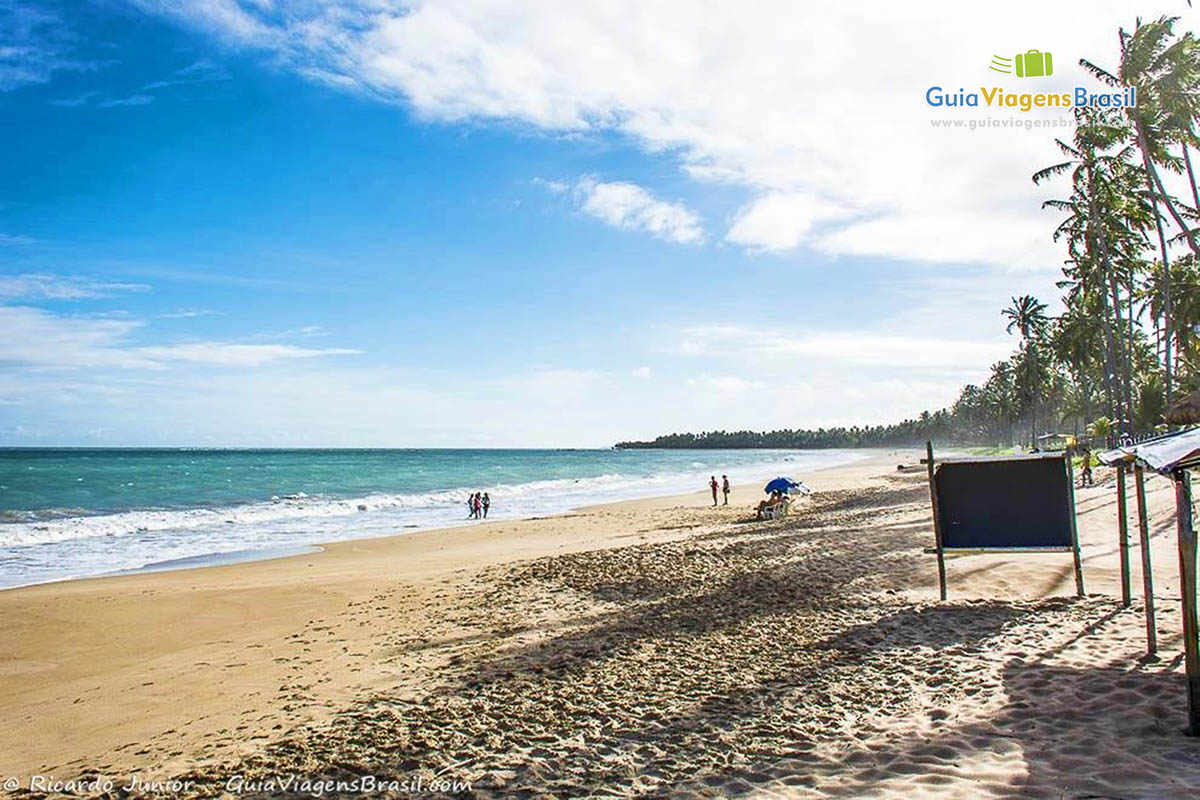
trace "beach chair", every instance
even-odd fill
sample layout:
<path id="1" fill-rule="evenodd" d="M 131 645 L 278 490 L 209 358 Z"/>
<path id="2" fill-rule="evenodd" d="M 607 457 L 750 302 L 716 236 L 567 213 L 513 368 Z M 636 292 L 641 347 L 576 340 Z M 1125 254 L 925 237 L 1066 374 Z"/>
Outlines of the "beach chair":
<path id="1" fill-rule="evenodd" d="M 790 499 L 785 496 L 779 502 L 763 508 L 763 519 L 768 520 L 782 519 L 787 516 L 790 508 Z"/>

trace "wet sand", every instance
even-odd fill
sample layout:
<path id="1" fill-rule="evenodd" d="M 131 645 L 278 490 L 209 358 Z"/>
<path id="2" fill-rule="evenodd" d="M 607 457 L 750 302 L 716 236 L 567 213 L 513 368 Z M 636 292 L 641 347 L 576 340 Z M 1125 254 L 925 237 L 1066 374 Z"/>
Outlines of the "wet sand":
<path id="1" fill-rule="evenodd" d="M 152 788 L 173 795 L 290 794 L 320 785 L 350 793 L 375 777 L 393 794 L 432 793 L 530 796 L 749 795 L 812 797 L 1193 797 L 1200 789 L 1200 740 L 1186 739 L 1176 552 L 1169 483 L 1154 477 L 1149 484 L 1161 658 L 1146 661 L 1139 550 L 1132 549 L 1134 605 L 1121 607 L 1114 494 L 1108 470 L 1097 470 L 1098 487 L 1078 491 L 1087 598 L 1075 599 L 1070 554 L 981 555 L 949 559 L 950 602 L 938 603 L 925 475 L 896 473 L 896 462 L 914 463 L 920 454 L 906 451 L 801 476 L 816 491 L 785 521 L 755 522 L 748 510 L 760 487 L 736 487 L 730 507 L 713 509 L 705 493 L 588 508 L 566 515 L 331 545 L 324 552 L 271 561 L 53 584 L 0 593 L 0 698 L 8 725 L 0 726 L 0 778 L 34 776 L 181 781 Z"/>

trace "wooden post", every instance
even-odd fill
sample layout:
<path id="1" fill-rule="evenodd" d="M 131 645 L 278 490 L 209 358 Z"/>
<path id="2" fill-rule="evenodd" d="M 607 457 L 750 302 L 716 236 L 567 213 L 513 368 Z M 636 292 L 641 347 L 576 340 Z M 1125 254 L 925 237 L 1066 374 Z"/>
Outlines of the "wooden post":
<path id="1" fill-rule="evenodd" d="M 1119 537 L 1119 546 L 1121 577 L 1122 605 L 1126 607 L 1131 606 L 1131 589 L 1129 543 L 1127 516 L 1126 478 L 1126 465 L 1120 461 L 1117 465 L 1117 506 Z"/>
<path id="2" fill-rule="evenodd" d="M 1069 496 L 1069 510 L 1071 545 L 1073 553 L 1075 580 L 1078 597 L 1083 597 L 1085 593 L 1077 528 L 1076 512 L 1073 477 L 1073 469 L 1071 458 L 1064 456 L 1064 462 L 1067 475 L 1067 481 Z"/>
<path id="3" fill-rule="evenodd" d="M 947 586 L 944 555 L 935 478 L 935 466 L 932 445 L 931 441 L 927 441 L 927 456 L 926 460 L 931 501 L 939 581 L 940 599 L 943 601 L 947 600 Z"/>
<path id="4" fill-rule="evenodd" d="M 1157 640 L 1153 586 L 1153 573 L 1144 483 L 1144 471 L 1140 465 L 1135 465 L 1134 469 L 1136 502 L 1137 508 L 1143 579 L 1147 638 L 1147 654 L 1151 657 L 1155 656 L 1157 651 Z"/>
<path id="5" fill-rule="evenodd" d="M 1180 583 L 1183 619 L 1183 630 L 1188 697 L 1188 735 L 1200 737 L 1200 641 L 1198 637 L 1196 599 L 1196 533 L 1193 525 L 1191 489 L 1189 477 L 1185 470 L 1179 470 L 1172 474 L 1175 481 L 1178 540 L 1180 563 Z"/>

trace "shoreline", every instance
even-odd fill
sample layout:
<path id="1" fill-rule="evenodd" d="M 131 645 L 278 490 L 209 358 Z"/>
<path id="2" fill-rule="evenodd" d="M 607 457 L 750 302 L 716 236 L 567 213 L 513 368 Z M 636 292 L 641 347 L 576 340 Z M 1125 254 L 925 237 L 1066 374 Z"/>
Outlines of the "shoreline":
<path id="1" fill-rule="evenodd" d="M 713 509 L 705 491 L 620 501 L 539 518 L 494 521 L 380 537 L 329 542 L 318 553 L 222 565 L 41 583 L 0 592 L 0 637 L 9 649 L 0 659 L 0 704 L 9 709 L 16 724 L 0 731 L 0 775 L 96 762 L 84 755 L 108 754 L 99 765 L 118 759 L 122 745 L 185 730 L 175 709 L 182 698 L 198 717 L 187 734 L 209 739 L 236 727 L 235 721 L 249 710 L 284 727 L 329 719 L 335 707 L 395 674 L 386 664 L 364 668 L 342 649 L 322 649 L 322 659 L 334 664 L 317 683 L 327 684 L 321 700 L 276 699 L 266 688 L 290 686 L 294 681 L 292 637 L 353 605 L 400 602 L 396 586 L 404 586 L 400 628 L 407 628 L 446 606 L 446 595 L 467 590 L 472 576 L 523 561 L 620 545 L 684 539 L 694 530 L 691 524 L 647 531 L 648 521 L 702 512 L 716 526 L 749 516 L 749 506 L 762 496 L 758 482 L 734 486 L 730 506 Z M 822 485 L 855 485 L 864 472 L 894 469 L 894 454 L 879 451 L 874 456 L 814 472 Z M 177 762 L 168 750 L 157 749 L 129 760 L 143 769 Z"/>
<path id="2" fill-rule="evenodd" d="M 749 501 L 761 496 L 760 485 L 734 487 L 730 507 L 712 508 L 706 492 L 623 501 L 538 519 L 502 521 L 335 544 L 319 553 L 229 565 L 42 584 L 0 594 L 0 699 L 13 721 L 0 731 L 0 776 L 97 774 L 197 781 L 195 795 L 218 796 L 228 776 L 375 774 L 443 774 L 468 781 L 485 795 L 516 791 L 587 794 L 608 786 L 621 795 L 692 788 L 711 794 L 770 787 L 779 792 L 900 797 L 954 788 L 951 796 L 1076 793 L 1184 797 L 1195 743 L 1170 734 L 1180 701 L 1176 561 L 1168 535 L 1154 537 L 1161 660 L 1139 661 L 1144 633 L 1138 608 L 1120 610 L 1111 477 L 1097 470 L 1098 487 L 1078 492 L 1087 599 L 1075 600 L 1069 558 L 1046 554 L 964 556 L 948 559 L 951 601 L 938 603 L 925 476 L 895 471 L 920 453 L 885 450 L 866 460 L 799 475 L 815 492 L 782 522 L 754 522 Z M 1171 486 L 1152 477 L 1148 493 L 1154 531 L 1170 519 Z M 1069 746 L 1075 736 L 1097 743 L 1086 755 Z M 1108 744 L 1117 729 L 1135 759 Z"/>
<path id="3" fill-rule="evenodd" d="M 545 514 L 532 514 L 525 516 L 505 516 L 501 514 L 486 520 L 476 521 L 464 520 L 454 523 L 413 524 L 384 532 L 333 539 L 323 539 L 274 547 L 214 551 L 156 561 L 135 567 L 0 586 L 0 593 L 50 584 L 121 577 L 146 573 L 199 569 L 308 555 L 327 549 L 332 545 L 347 542 L 389 538 L 427 532 L 468 529 L 482 523 L 522 521 L 556 516 L 623 503 L 688 497 L 696 492 L 673 492 L 662 495 L 639 496 L 578 505 Z M 829 450 L 862 452 L 863 456 L 811 470 L 817 472 L 852 464 L 875 457 L 887 448 L 829 448 Z M 337 498 L 339 502 L 354 503 L 364 497 Z M 761 451 L 787 453 L 799 452 L 769 448 Z M 755 484 L 736 484 L 735 488 L 744 490 Z M 352 516 L 348 518 L 348 529 L 354 528 Z M 252 507 L 263 501 L 245 503 Z M 459 492 L 455 488 L 438 492 Z M 172 452 L 175 448 L 163 448 Z"/>

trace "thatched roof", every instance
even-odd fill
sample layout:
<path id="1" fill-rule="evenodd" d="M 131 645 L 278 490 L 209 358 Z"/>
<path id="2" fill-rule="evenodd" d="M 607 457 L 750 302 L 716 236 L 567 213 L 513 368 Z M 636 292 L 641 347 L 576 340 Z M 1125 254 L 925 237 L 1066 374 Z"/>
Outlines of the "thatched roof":
<path id="1" fill-rule="evenodd" d="M 1169 424 L 1178 425 L 1194 424 L 1200 422 L 1200 390 L 1189 394 L 1171 406 L 1166 415 L 1166 420 Z"/>

